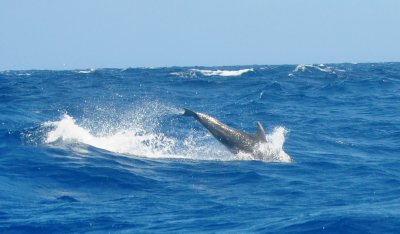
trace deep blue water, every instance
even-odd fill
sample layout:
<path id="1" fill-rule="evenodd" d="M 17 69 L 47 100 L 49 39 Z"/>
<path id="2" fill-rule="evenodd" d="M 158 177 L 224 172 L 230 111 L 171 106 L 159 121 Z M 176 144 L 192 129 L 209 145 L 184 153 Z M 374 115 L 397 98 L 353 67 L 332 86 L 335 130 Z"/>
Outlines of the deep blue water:
<path id="1" fill-rule="evenodd" d="M 162 232 L 173 233 L 212 232 L 227 233 L 399 233 L 400 227 L 400 63 L 346 64 L 262 66 L 102 69 L 59 71 L 0 71 L 0 233 L 69 233 L 73 232 L 152 233 Z M 275 162 L 263 161 L 232 155 L 194 119 L 181 116 L 183 107 L 206 113 L 233 127 L 250 132 L 255 132 L 257 120 L 263 122 Z M 295 162 L 291 163 L 279 162 L 281 155 L 290 156 Z"/>

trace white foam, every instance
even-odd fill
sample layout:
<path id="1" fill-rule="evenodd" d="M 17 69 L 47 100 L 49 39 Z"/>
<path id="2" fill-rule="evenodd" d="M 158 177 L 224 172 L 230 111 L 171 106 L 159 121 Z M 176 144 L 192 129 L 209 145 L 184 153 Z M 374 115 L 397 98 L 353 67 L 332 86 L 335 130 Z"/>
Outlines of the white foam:
<path id="1" fill-rule="evenodd" d="M 240 76 L 248 72 L 252 72 L 255 70 L 252 68 L 246 68 L 248 69 L 232 70 L 214 70 L 194 69 L 190 69 L 189 71 L 185 72 L 173 72 L 169 74 L 174 75 L 181 77 L 188 77 L 190 78 L 197 77 L 197 73 L 206 76 L 214 76 L 233 77 Z"/>
<path id="2" fill-rule="evenodd" d="M 287 134 L 287 130 L 283 127 L 276 127 L 271 134 L 267 135 L 266 134 L 267 142 L 259 144 L 254 150 L 254 154 L 245 153 L 241 152 L 236 156 L 237 159 L 244 160 L 259 160 L 267 162 L 280 162 L 289 163 L 293 161 L 289 155 L 284 151 L 283 146 L 285 139 L 285 135 Z"/>
<path id="3" fill-rule="evenodd" d="M 193 78 L 197 77 L 197 76 L 196 72 L 189 70 L 190 71 L 180 72 L 173 72 L 169 74 L 173 75 L 183 78 Z"/>
<path id="4" fill-rule="evenodd" d="M 315 65 L 299 64 L 301 65 L 296 66 L 295 70 L 293 70 L 294 73 L 301 72 L 305 71 L 307 68 L 313 68 L 320 71 L 325 72 L 330 72 L 332 71 L 332 67 L 327 67 L 323 64 Z"/>
<path id="5" fill-rule="evenodd" d="M 159 134 L 149 133 L 139 128 L 122 129 L 110 134 L 100 135 L 102 134 L 97 135 L 91 132 L 90 130 L 80 126 L 76 123 L 75 119 L 67 114 L 64 114 L 62 119 L 60 121 L 48 122 L 44 123 L 45 127 L 53 127 L 53 130 L 49 131 L 46 136 L 45 143 L 54 143 L 58 141 L 62 141 L 65 143 L 82 143 L 113 152 L 125 154 L 129 154 L 148 157 L 170 157 L 168 158 L 183 157 L 180 155 L 175 155 L 170 152 L 174 148 L 175 140 L 166 136 L 161 133 Z"/>
<path id="6" fill-rule="evenodd" d="M 303 72 L 309 69 L 313 70 L 312 69 L 332 74 L 336 74 L 336 72 L 345 72 L 345 70 L 340 69 L 324 65 L 324 64 L 313 65 L 311 64 L 300 64 L 296 66 L 296 67 L 292 72 L 288 74 L 288 76 L 293 77 L 295 74 Z"/>
<path id="7" fill-rule="evenodd" d="M 21 73 L 18 73 L 15 75 L 20 76 L 31 76 L 31 73 L 25 72 Z"/>
<path id="8" fill-rule="evenodd" d="M 76 72 L 78 73 L 85 74 L 92 73 L 96 71 L 97 70 L 92 68 L 90 69 L 80 70 Z"/>
<path id="9" fill-rule="evenodd" d="M 290 156 L 284 151 L 283 146 L 285 142 L 285 137 L 288 131 L 283 127 L 279 126 L 280 127 L 276 127 L 270 135 L 267 135 L 267 143 L 261 144 L 260 145 L 260 150 L 264 153 L 265 157 L 261 159 L 264 161 L 279 162 L 292 162 L 292 160 Z"/>
<path id="10" fill-rule="evenodd" d="M 311 65 L 298 64 L 300 65 L 295 66 L 297 67 L 291 72 L 295 73 L 305 71 L 306 67 Z"/>
<path id="11" fill-rule="evenodd" d="M 202 75 L 207 76 L 240 76 L 248 72 L 254 71 L 253 67 L 248 69 L 234 70 L 207 70 L 195 69 L 191 69 L 192 71 L 201 73 Z"/>
<path id="12" fill-rule="evenodd" d="M 95 132 L 91 131 L 89 127 L 84 127 L 83 124 L 78 124 L 74 118 L 65 113 L 59 121 L 53 121 L 42 124 L 47 130 L 44 139 L 44 143 L 53 145 L 62 144 L 81 143 L 117 153 L 153 158 L 183 158 L 199 160 L 259 160 L 271 162 L 291 162 L 290 157 L 284 152 L 283 147 L 285 139 L 286 130 L 282 127 L 275 128 L 271 135 L 267 135 L 267 143 L 261 144 L 257 150 L 263 153 L 264 157 L 260 158 L 254 158 L 253 156 L 244 154 L 234 155 L 232 154 L 209 134 L 200 133 L 193 130 L 183 139 L 178 139 L 157 131 L 151 128 L 147 129 L 143 128 L 144 124 L 139 120 L 130 126 L 114 123 L 102 123 L 108 128 L 114 124 L 114 129 Z M 156 121 L 153 116 L 150 121 Z"/>

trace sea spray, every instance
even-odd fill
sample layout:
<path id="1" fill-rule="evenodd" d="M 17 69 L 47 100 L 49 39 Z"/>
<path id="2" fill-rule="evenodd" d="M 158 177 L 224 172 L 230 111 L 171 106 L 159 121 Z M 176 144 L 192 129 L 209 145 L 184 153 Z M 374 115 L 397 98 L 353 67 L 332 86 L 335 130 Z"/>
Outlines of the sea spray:
<path id="1" fill-rule="evenodd" d="M 223 146 L 218 143 L 211 135 L 206 132 L 201 132 L 190 130 L 184 139 L 180 139 L 170 136 L 151 128 L 148 130 L 142 121 L 132 122 L 130 126 L 118 123 L 101 123 L 110 126 L 115 125 L 113 131 L 104 131 L 96 132 L 86 127 L 81 125 L 71 116 L 67 114 L 63 114 L 60 120 L 44 122 L 42 130 L 47 128 L 48 132 L 44 136 L 44 144 L 55 144 L 59 143 L 63 144 L 80 143 L 117 153 L 142 157 L 157 158 L 185 158 L 197 160 L 260 160 L 268 162 L 290 162 L 290 157 L 284 152 L 283 147 L 286 131 L 284 127 L 277 127 L 271 134 L 266 136 L 267 142 L 259 145 L 257 149 L 268 156 L 261 158 L 255 158 L 245 154 L 233 155 Z"/>

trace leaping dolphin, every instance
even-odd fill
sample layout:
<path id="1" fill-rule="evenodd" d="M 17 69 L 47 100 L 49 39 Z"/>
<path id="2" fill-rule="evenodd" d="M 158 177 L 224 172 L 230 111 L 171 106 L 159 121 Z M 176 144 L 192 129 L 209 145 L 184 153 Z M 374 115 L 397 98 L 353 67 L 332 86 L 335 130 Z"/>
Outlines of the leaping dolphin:
<path id="1" fill-rule="evenodd" d="M 247 133 L 233 128 L 226 125 L 215 118 L 210 116 L 203 113 L 195 112 L 188 109 L 184 108 L 184 116 L 191 116 L 198 120 L 205 128 L 209 130 L 212 135 L 230 150 L 233 154 L 237 154 L 241 152 L 251 154 L 254 158 L 258 159 L 262 159 L 262 152 L 255 150 L 260 143 L 267 142 L 264 130 L 261 123 L 257 121 L 257 132 L 254 134 Z"/>

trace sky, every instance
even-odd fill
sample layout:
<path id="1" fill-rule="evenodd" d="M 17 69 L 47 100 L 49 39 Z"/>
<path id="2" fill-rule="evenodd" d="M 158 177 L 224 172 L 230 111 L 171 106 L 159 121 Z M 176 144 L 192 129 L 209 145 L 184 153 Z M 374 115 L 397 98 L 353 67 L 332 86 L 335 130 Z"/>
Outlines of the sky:
<path id="1" fill-rule="evenodd" d="M 355 62 L 400 62 L 400 0 L 222 0 L 100 0 L 0 0 L 0 70 L 51 69 L 57 70 L 91 68 L 163 67 L 168 66 L 197 66 L 295 64 Z"/>

